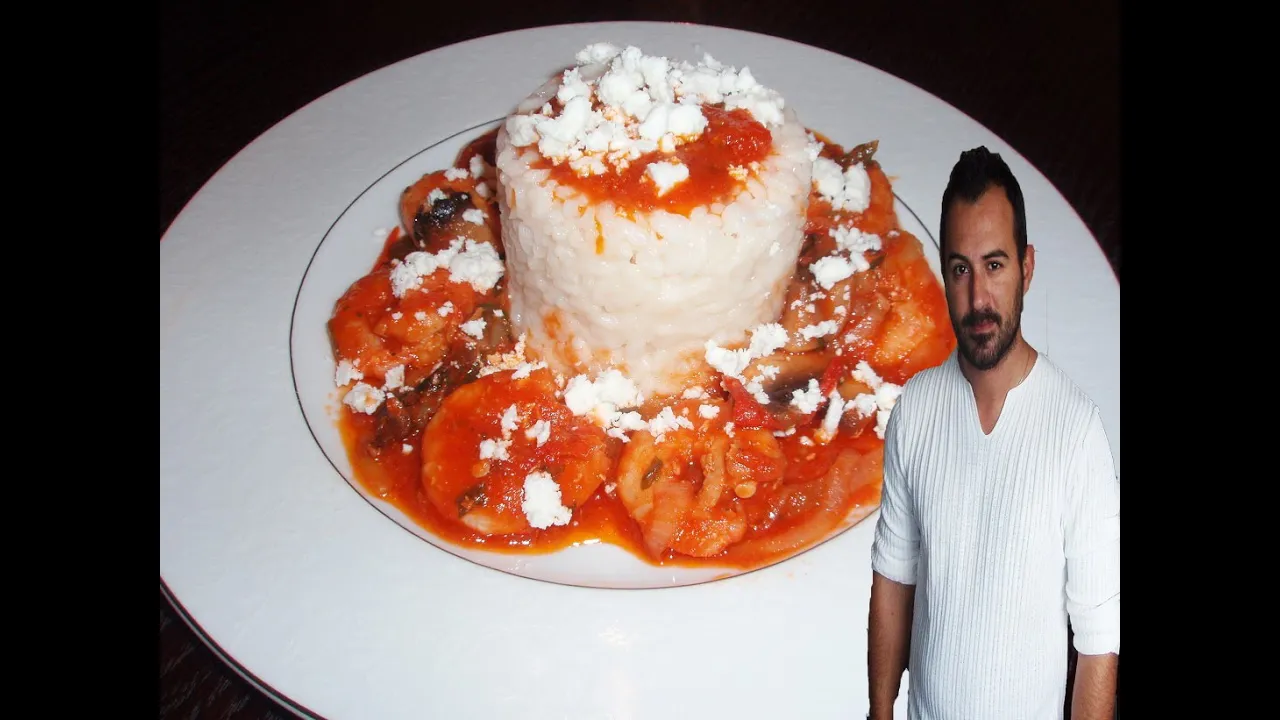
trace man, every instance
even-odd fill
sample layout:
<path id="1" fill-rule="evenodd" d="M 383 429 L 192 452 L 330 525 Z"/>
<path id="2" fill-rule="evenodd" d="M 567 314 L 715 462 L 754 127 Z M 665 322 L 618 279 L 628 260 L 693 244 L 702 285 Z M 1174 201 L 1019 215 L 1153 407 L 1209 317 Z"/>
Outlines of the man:
<path id="1" fill-rule="evenodd" d="M 871 719 L 889 720 L 905 668 L 910 673 L 908 715 L 913 720 L 1031 720 L 1062 717 L 1066 691 L 1068 621 L 1078 655 L 1072 698 L 1072 719 L 1113 718 L 1119 647 L 1119 483 L 1098 407 L 1061 370 L 1023 338 L 1019 321 L 1035 267 L 1034 247 L 1028 245 L 1024 204 L 1019 184 L 1000 157 L 981 147 L 962 153 L 943 195 L 940 236 L 942 275 L 958 349 L 940 365 L 917 374 L 905 386 L 886 428 L 882 503 L 872 553 L 873 579 L 869 617 L 869 672 Z"/>

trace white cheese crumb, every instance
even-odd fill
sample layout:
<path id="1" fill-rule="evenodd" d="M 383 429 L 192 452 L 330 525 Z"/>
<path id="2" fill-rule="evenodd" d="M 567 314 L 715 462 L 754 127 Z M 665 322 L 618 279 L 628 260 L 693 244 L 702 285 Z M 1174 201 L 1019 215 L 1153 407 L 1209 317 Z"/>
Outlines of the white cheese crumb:
<path id="1" fill-rule="evenodd" d="M 413 445 L 405 443 L 407 444 L 402 444 L 402 453 L 406 455 L 413 453 Z"/>
<path id="2" fill-rule="evenodd" d="M 399 321 L 404 315 L 400 312 L 394 312 L 390 314 L 393 321 Z"/>
<path id="3" fill-rule="evenodd" d="M 708 395 L 705 389 L 701 387 L 692 387 L 684 390 L 681 396 L 684 399 L 704 399 L 708 397 Z"/>
<path id="4" fill-rule="evenodd" d="M 540 447 L 549 439 L 551 427 L 547 420 L 538 420 L 534 425 L 525 432 L 525 436 L 529 439 L 535 440 L 538 447 Z"/>
<path id="5" fill-rule="evenodd" d="M 449 270 L 451 281 L 457 283 L 469 283 L 479 292 L 488 292 L 500 280 L 505 268 L 495 248 L 490 243 L 478 243 L 469 239 L 457 238 L 449 246 L 434 254 L 418 251 L 409 253 L 402 262 L 395 265 L 391 272 L 392 292 L 397 297 L 403 297 L 406 292 L 421 287 L 422 279 L 442 268 Z"/>
<path id="6" fill-rule="evenodd" d="M 449 180 L 460 180 L 467 179 L 471 176 L 467 169 L 454 167 L 445 171 L 445 178 Z"/>
<path id="7" fill-rule="evenodd" d="M 807 388 L 803 390 L 797 389 L 792 391 L 792 396 L 791 405 L 797 408 L 801 413 L 810 414 L 816 411 L 821 402 L 822 396 L 818 381 L 811 378 L 808 383 Z"/>
<path id="8" fill-rule="evenodd" d="M 512 403 L 504 412 L 500 420 L 500 426 L 504 433 L 504 437 L 508 437 L 517 429 L 520 418 L 517 406 Z"/>
<path id="9" fill-rule="evenodd" d="M 859 213 L 869 208 L 870 196 L 870 178 L 861 162 L 842 170 L 838 162 L 822 157 L 818 157 L 814 159 L 812 175 L 814 184 L 823 198 L 832 204 L 833 210 Z"/>
<path id="10" fill-rule="evenodd" d="M 439 202 L 447 199 L 448 195 L 438 188 L 435 188 L 428 194 L 427 199 L 429 204 L 433 205 Z"/>
<path id="11" fill-rule="evenodd" d="M 485 163 L 481 155 L 477 154 L 471 157 L 469 163 L 469 169 L 473 178 L 480 178 L 484 173 L 485 167 Z"/>
<path id="12" fill-rule="evenodd" d="M 370 415 L 374 413 L 381 404 L 385 398 L 385 393 L 380 389 L 363 382 L 358 382 L 344 397 L 344 403 L 357 412 L 363 412 Z"/>
<path id="13" fill-rule="evenodd" d="M 460 325 L 459 327 L 463 332 L 472 337 L 478 339 L 483 339 L 484 335 L 484 330 L 487 323 L 483 318 L 477 318 Z"/>
<path id="14" fill-rule="evenodd" d="M 562 526 L 568 524 L 573 512 L 562 504 L 560 488 L 548 472 L 531 472 L 525 479 L 523 489 L 522 509 L 532 528 L 545 529 L 554 525 Z"/>
<path id="15" fill-rule="evenodd" d="M 684 164 L 664 161 L 657 161 L 649 164 L 646 170 L 646 174 L 654 183 L 657 187 L 659 196 L 665 195 L 671 188 L 687 179 L 689 175 L 689 170 Z"/>
<path id="16" fill-rule="evenodd" d="M 486 221 L 486 214 L 482 210 L 473 208 L 465 210 L 462 214 L 462 220 L 478 225 L 484 225 Z"/>
<path id="17" fill-rule="evenodd" d="M 428 316 L 426 312 L 420 310 L 414 312 L 414 319 L 419 322 L 423 322 L 427 320 Z"/>
<path id="18" fill-rule="evenodd" d="M 525 362 L 517 366 L 511 377 L 512 380 L 519 380 L 529 377 L 533 371 L 546 368 L 548 363 L 541 361 L 532 364 Z"/>
<path id="19" fill-rule="evenodd" d="M 479 450 L 479 455 L 480 459 L 491 459 L 501 461 L 506 461 L 510 459 L 508 451 L 511 441 L 506 439 L 485 439 L 480 443 Z"/>
<path id="20" fill-rule="evenodd" d="M 720 410 L 719 406 L 707 404 L 700 404 L 698 411 L 700 416 L 704 418 L 709 419 L 716 417 L 719 414 Z"/>
<path id="21" fill-rule="evenodd" d="M 837 255 L 832 255 L 821 258 L 809 266 L 816 282 L 825 289 L 829 290 L 837 283 L 853 275 L 855 271 L 853 266 L 849 260 Z"/>
<path id="22" fill-rule="evenodd" d="M 616 426 L 622 415 L 621 409 L 639 406 L 643 403 L 643 397 L 633 382 L 616 369 L 612 368 L 602 373 L 593 382 L 587 375 L 578 375 L 569 380 L 564 393 L 564 401 L 574 415 L 590 415 L 603 427 L 607 429 Z"/>
<path id="23" fill-rule="evenodd" d="M 834 320 L 828 320 L 815 324 L 809 325 L 800 329 L 800 334 L 803 339 L 808 340 L 836 333 L 839 329 L 839 323 Z"/>
<path id="24" fill-rule="evenodd" d="M 437 313 L 444 318 L 454 311 L 454 306 L 451 301 L 447 301 L 437 309 Z"/>
<path id="25" fill-rule="evenodd" d="M 354 366 L 349 360 L 343 359 L 338 363 L 335 375 L 335 381 L 337 386 L 342 387 L 359 380 L 363 379 L 363 373 L 358 370 Z"/>
<path id="26" fill-rule="evenodd" d="M 384 377 L 384 390 L 394 390 L 404 386 L 405 367 L 403 364 L 399 364 L 387 370 Z"/>

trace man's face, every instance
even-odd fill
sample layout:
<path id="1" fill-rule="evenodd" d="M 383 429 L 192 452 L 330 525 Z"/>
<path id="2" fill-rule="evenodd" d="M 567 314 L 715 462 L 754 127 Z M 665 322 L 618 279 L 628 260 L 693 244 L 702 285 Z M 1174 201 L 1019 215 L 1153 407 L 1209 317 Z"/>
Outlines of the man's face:
<path id="1" fill-rule="evenodd" d="M 948 214 L 948 241 L 942 267 L 950 316 L 958 342 L 958 349 L 965 360 L 979 370 L 990 370 L 1006 355 L 1019 333 L 1024 294 L 1029 286 L 1034 266 L 1034 248 L 1028 247 L 1025 261 L 1019 264 L 1015 242 L 1013 210 L 1002 187 L 991 187 L 972 205 L 957 199 Z"/>

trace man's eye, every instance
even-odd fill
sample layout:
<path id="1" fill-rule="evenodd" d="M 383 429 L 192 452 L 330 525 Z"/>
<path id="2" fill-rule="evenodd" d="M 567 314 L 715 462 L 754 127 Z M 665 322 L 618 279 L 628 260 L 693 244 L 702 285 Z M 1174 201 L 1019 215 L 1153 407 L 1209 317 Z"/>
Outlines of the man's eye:
<path id="1" fill-rule="evenodd" d="M 962 265 L 955 265 L 952 270 L 953 274 L 957 276 L 965 274 L 967 272 L 967 268 Z"/>
<path id="2" fill-rule="evenodd" d="M 990 261 L 987 268 L 991 271 L 995 271 L 1001 268 L 1002 264 L 997 261 Z"/>

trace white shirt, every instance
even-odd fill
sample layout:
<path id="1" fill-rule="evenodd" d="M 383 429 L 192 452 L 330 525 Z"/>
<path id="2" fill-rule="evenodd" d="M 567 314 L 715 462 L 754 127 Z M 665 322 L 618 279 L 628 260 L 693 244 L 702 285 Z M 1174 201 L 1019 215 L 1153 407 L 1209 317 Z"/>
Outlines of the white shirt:
<path id="1" fill-rule="evenodd" d="M 954 352 L 943 364 L 918 373 L 907 383 L 886 427 L 883 494 L 872 554 L 872 569 L 891 580 L 916 586 L 909 664 L 908 713 L 913 720 L 1061 719 L 1066 689 L 1068 618 L 1078 653 L 1119 653 L 1119 480 L 1097 405 L 1042 353 L 1024 381 L 1008 393 L 1000 418 L 989 436 L 982 431 L 973 394 Z"/>

